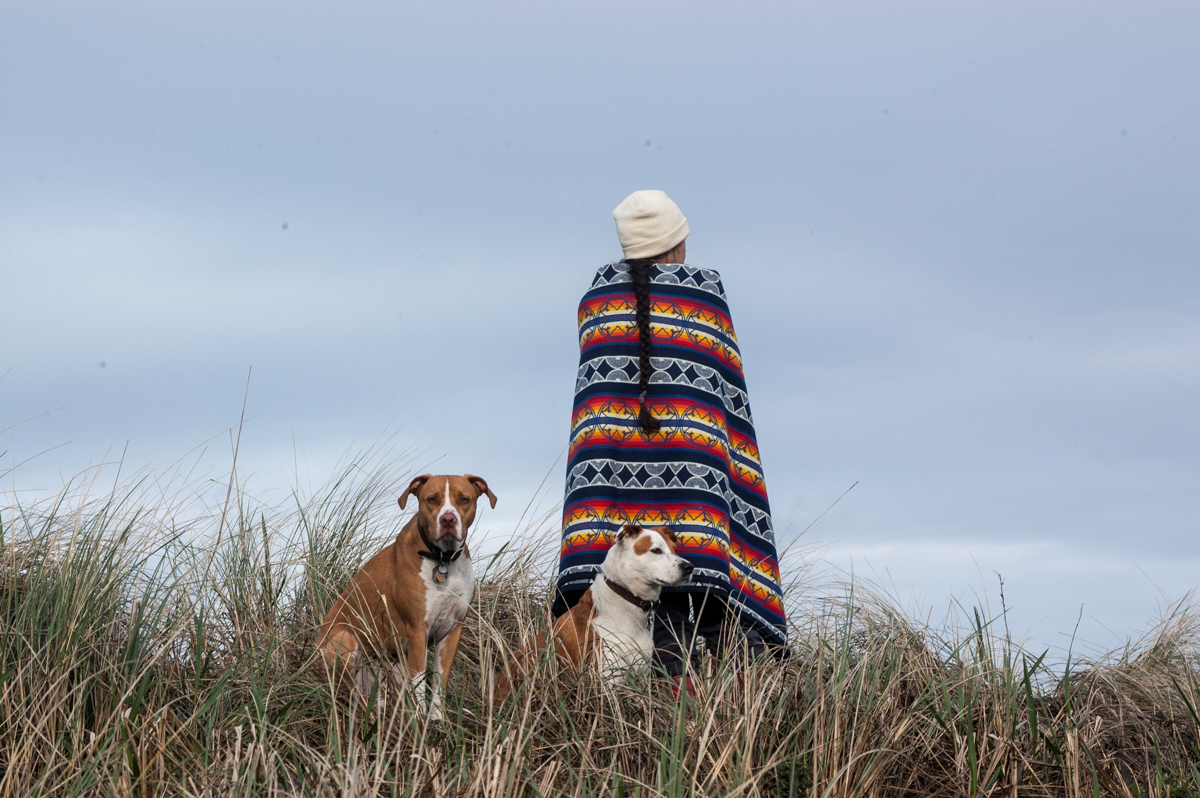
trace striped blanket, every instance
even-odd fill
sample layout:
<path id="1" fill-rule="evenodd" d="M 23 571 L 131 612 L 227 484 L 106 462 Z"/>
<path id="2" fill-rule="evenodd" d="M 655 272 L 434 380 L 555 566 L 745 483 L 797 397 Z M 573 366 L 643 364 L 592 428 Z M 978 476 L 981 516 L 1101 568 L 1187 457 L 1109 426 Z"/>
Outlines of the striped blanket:
<path id="1" fill-rule="evenodd" d="M 656 264 L 650 269 L 652 368 L 647 400 L 650 411 L 663 423 L 660 431 L 648 435 L 638 426 L 638 334 L 635 319 L 635 300 L 627 264 L 615 263 L 602 267 L 579 305 L 580 354 L 567 469 L 562 545 L 554 611 L 557 615 L 573 604 L 593 580 L 617 530 L 626 523 L 669 526 L 680 539 L 679 553 L 696 566 L 691 582 L 664 591 L 711 592 L 726 599 L 744 625 L 756 627 L 768 641 L 786 642 L 786 628 L 771 517 L 737 343 L 718 273 L 684 264 Z"/>

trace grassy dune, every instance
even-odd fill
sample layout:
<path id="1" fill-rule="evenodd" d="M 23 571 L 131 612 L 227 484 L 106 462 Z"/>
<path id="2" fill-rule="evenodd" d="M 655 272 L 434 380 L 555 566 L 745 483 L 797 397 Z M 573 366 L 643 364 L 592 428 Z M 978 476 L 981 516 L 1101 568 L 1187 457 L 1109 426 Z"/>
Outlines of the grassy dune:
<path id="1" fill-rule="evenodd" d="M 321 488 L 271 505 L 235 483 L 204 511 L 186 490 L 170 493 L 147 478 L 94 500 L 95 485 L 71 488 L 54 501 L 0 508 L 0 795 L 228 795 L 633 796 L 637 795 L 970 796 L 1200 795 L 1200 616 L 1183 605 L 1140 642 L 1104 658 L 1055 666 L 1007 641 L 990 619 L 977 615 L 957 628 L 925 629 L 878 596 L 847 585 L 816 587 L 795 578 L 791 587 L 793 656 L 739 673 L 731 662 L 707 658 L 695 704 L 681 703 L 652 678 L 628 694 L 614 695 L 592 680 L 570 682 L 547 660 L 514 699 L 492 712 L 482 698 L 504 653 L 544 625 L 554 519 L 538 519 L 516 537 L 525 544 L 477 564 L 480 581 L 440 725 L 415 712 L 413 693 L 389 686 L 368 707 L 332 693 L 313 657 L 314 628 L 356 566 L 397 531 L 394 500 L 403 482 L 402 466 L 358 462 Z"/>

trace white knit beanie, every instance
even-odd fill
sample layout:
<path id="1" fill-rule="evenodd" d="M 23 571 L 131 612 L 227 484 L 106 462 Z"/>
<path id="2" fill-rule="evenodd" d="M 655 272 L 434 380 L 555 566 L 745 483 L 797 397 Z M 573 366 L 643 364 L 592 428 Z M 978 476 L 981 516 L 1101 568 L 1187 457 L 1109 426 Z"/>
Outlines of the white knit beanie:
<path id="1" fill-rule="evenodd" d="M 613 211 L 618 237 L 626 258 L 644 258 L 656 256 L 672 249 L 686 238 L 690 231 L 686 220 L 679 208 L 664 192 L 657 190 L 640 190 L 631 194 Z"/>

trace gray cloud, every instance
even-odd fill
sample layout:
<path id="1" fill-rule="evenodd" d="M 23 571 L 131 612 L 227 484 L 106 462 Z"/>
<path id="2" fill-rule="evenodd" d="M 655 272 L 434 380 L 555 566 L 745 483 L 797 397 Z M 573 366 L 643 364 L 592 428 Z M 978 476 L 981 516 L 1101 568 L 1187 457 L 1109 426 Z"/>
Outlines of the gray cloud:
<path id="1" fill-rule="evenodd" d="M 487 523 L 508 526 L 565 446 L 575 360 L 574 309 L 596 266 L 618 255 L 609 212 L 633 188 L 662 187 L 680 202 L 691 223 L 690 260 L 722 271 L 738 327 L 778 526 L 802 529 L 856 480 L 860 485 L 808 534 L 841 566 L 865 561 L 936 603 L 979 584 L 978 571 L 1004 570 L 1040 640 L 1073 626 L 1080 602 L 1102 608 L 1096 621 L 1128 633 L 1153 609 L 1153 581 L 1175 596 L 1193 585 L 1197 520 L 1200 256 L 1200 153 L 1195 5 L 843 6 L 615 4 L 569 9 L 547 4 L 296 8 L 266 4 L 161 8 L 139 5 L 12 5 L 0 34 L 0 278 L 0 427 L 63 405 L 9 434 L 9 461 L 70 441 L 19 470 L 18 489 L 49 488 L 111 449 L 160 467 L 238 419 L 248 367 L 253 366 L 244 457 L 265 484 L 283 484 L 297 445 L 315 473 L 386 427 L 448 468 L 497 474 L 505 504 Z"/>

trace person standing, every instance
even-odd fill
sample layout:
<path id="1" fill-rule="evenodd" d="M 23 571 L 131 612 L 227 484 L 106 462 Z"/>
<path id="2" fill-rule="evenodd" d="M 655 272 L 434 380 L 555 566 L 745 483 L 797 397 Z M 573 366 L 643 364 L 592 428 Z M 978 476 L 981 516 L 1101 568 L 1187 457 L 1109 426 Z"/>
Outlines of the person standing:
<path id="1" fill-rule="evenodd" d="M 626 524 L 669 527 L 678 538 L 677 552 L 695 566 L 688 583 L 665 588 L 653 622 L 657 663 L 669 676 L 679 676 L 698 665 L 697 638 L 719 650 L 731 641 L 745 643 L 752 657 L 788 640 L 771 516 L 738 347 L 719 273 L 685 263 L 688 223 L 677 205 L 662 191 L 635 191 L 612 212 L 625 259 L 600 267 L 578 308 L 580 352 L 568 459 L 560 560 L 552 612 L 557 616 L 574 605 L 596 576 L 617 531 Z"/>

